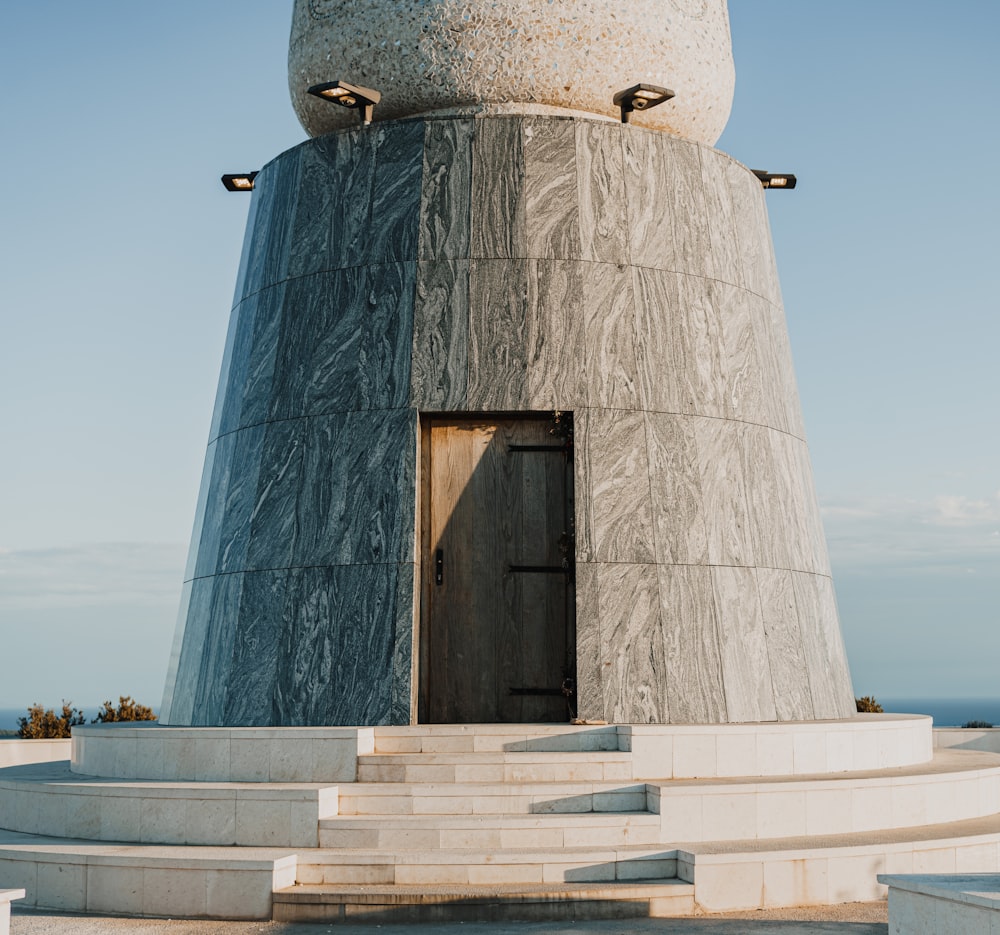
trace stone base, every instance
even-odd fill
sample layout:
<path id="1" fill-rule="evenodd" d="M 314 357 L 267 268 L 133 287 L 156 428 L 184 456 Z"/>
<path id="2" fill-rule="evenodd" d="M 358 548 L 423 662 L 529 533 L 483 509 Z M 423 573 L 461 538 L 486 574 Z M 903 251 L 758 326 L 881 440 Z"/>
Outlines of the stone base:
<path id="1" fill-rule="evenodd" d="M 897 875 L 879 874 L 878 881 L 889 887 L 889 930 L 897 935 L 922 935 L 927 932 L 936 935 L 996 935 L 1000 930 L 1000 874 L 992 873 L 973 874 Z"/>
<path id="2" fill-rule="evenodd" d="M 927 762 L 932 756 L 932 720 L 920 715 L 861 715 L 844 720 L 716 725 L 444 725 L 399 727 L 263 728 L 198 728 L 164 727 L 149 721 L 74 728 L 72 766 L 75 773 L 124 779 L 227 782 L 317 783 L 356 781 L 358 757 L 380 750 L 388 752 L 421 752 L 421 737 L 440 748 L 441 738 L 447 735 L 453 752 L 616 751 L 630 753 L 630 779 L 667 779 L 804 775 L 905 767 Z"/>

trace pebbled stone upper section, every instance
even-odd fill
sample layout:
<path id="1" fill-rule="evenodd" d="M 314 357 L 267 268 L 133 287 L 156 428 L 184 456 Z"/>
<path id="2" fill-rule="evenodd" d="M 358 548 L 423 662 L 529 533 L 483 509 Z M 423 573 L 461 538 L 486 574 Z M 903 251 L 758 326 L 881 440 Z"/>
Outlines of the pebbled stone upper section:
<path id="1" fill-rule="evenodd" d="M 432 111 L 512 103 L 543 105 L 618 117 L 611 100 L 615 92 L 642 81 L 674 89 L 675 99 L 633 117 L 633 122 L 711 145 L 722 133 L 730 112 L 735 82 L 726 0 L 295 0 L 289 50 L 289 86 L 294 109 L 307 132 L 315 137 L 357 122 L 357 113 L 307 95 L 309 85 L 338 79 L 379 90 L 383 99 L 375 111 L 375 120 L 393 119 Z"/>

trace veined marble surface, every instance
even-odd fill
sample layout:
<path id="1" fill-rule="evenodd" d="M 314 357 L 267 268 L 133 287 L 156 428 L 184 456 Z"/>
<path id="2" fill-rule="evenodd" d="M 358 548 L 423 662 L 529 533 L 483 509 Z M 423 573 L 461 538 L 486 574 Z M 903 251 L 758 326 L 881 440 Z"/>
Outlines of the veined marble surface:
<path id="1" fill-rule="evenodd" d="M 412 717 L 414 582 L 420 559 L 415 542 L 419 413 L 570 410 L 575 414 L 577 673 L 580 714 L 616 722 L 674 723 L 840 718 L 853 713 L 853 698 L 805 441 L 761 184 L 748 170 L 711 148 L 636 126 L 535 114 L 431 118 L 343 130 L 285 152 L 262 170 L 253 195 L 162 716 L 168 724 L 407 724 Z"/>

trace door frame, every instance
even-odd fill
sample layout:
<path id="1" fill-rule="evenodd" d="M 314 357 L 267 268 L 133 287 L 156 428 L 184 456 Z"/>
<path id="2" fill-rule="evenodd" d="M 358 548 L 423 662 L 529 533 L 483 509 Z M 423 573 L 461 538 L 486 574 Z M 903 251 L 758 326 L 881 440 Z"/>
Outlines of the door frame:
<path id="1" fill-rule="evenodd" d="M 572 436 L 573 410 L 564 410 L 492 411 L 421 411 L 417 412 L 414 530 L 414 565 L 412 621 L 410 724 L 421 724 L 420 713 L 429 710 L 430 639 L 426 639 L 432 594 L 431 574 L 424 574 L 425 556 L 430 556 L 431 515 L 429 491 L 431 476 L 431 427 L 433 422 L 450 422 L 487 423 L 511 420 L 551 421 L 560 417 L 567 418 Z M 567 613 L 571 616 L 573 673 L 569 677 L 576 687 L 576 583 L 574 574 L 570 579 L 567 597 L 568 602 Z M 575 524 L 575 496 L 571 487 L 570 518 Z M 573 452 L 570 477 L 574 489 L 576 481 L 575 456 Z M 576 562 L 574 534 L 572 545 L 572 561 Z"/>

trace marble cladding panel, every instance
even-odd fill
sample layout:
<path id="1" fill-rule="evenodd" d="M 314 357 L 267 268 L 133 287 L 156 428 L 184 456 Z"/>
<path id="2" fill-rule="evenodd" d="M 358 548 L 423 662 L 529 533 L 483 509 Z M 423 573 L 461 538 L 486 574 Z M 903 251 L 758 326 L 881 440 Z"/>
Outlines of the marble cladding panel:
<path id="1" fill-rule="evenodd" d="M 231 303 L 231 308 L 236 308 L 247 293 L 246 288 L 246 281 L 249 270 L 250 259 L 254 243 L 254 233 L 257 227 L 257 215 L 263 191 L 256 187 L 251 193 L 250 202 L 233 296 Z"/>
<path id="2" fill-rule="evenodd" d="M 358 409 L 396 408 L 405 405 L 409 397 L 413 310 L 416 274 L 415 263 L 409 262 L 331 271 L 290 281 L 286 289 L 281 336 L 277 346 L 272 388 L 270 420 Z"/>
<path id="3" fill-rule="evenodd" d="M 764 387 L 754 323 L 754 295 L 724 282 L 712 281 L 710 288 L 710 300 L 719 318 L 722 341 L 722 367 L 726 412 L 729 417 L 745 422 L 772 425 L 769 409 L 765 404 Z"/>
<path id="4" fill-rule="evenodd" d="M 425 134 L 422 120 L 405 121 L 391 128 L 379 128 L 377 137 L 374 182 L 365 257 L 367 262 L 374 264 L 413 260 L 417 257 L 420 225 Z"/>
<path id="5" fill-rule="evenodd" d="M 775 720 L 777 715 L 765 634 L 754 569 L 718 566 L 711 569 L 718 620 L 721 666 L 724 682 L 727 718 L 734 722 Z"/>
<path id="6" fill-rule="evenodd" d="M 474 258 L 521 258 L 526 256 L 524 157 L 522 149 L 522 117 L 477 120 L 473 144 L 470 255 Z"/>
<path id="7" fill-rule="evenodd" d="M 244 570 L 245 566 L 253 515 L 257 503 L 259 474 L 266 430 L 266 425 L 259 424 L 233 433 L 235 440 L 218 537 L 218 550 L 214 558 L 214 568 L 210 564 L 214 557 L 207 554 L 206 573 L 224 573 Z"/>
<path id="8" fill-rule="evenodd" d="M 429 120 L 425 122 L 422 186 L 419 226 L 419 258 L 423 260 L 464 259 L 469 257 L 471 224 L 472 143 L 476 121 L 469 119 Z"/>
<path id="9" fill-rule="evenodd" d="M 267 725 L 273 723 L 274 707 L 278 676 L 278 652 L 281 639 L 289 569 L 243 573 L 243 591 L 240 604 L 239 624 L 235 631 L 225 706 L 221 723 L 233 726 Z"/>
<path id="10" fill-rule="evenodd" d="M 773 318 L 773 307 L 770 302 L 754 293 L 743 291 L 740 298 L 748 304 L 754 336 L 761 393 L 761 417 L 757 420 L 776 429 L 788 432 L 793 431 L 793 421 L 790 417 L 793 405 L 797 407 L 797 398 L 793 403 L 787 399 L 788 385 L 785 373 L 784 350 L 787 346 L 787 340 L 775 334 L 775 322 Z"/>
<path id="11" fill-rule="evenodd" d="M 630 256 L 632 264 L 641 267 L 683 272 L 700 277 L 714 278 L 715 274 L 711 236 L 707 220 L 708 211 L 698 146 L 632 126 L 622 132 Z"/>
<path id="12" fill-rule="evenodd" d="M 768 303 L 766 309 L 769 319 L 771 338 L 774 343 L 775 354 L 782 391 L 782 396 L 789 432 L 801 439 L 805 439 L 805 433 L 797 385 L 792 358 L 786 319 L 781 304 Z"/>
<path id="13" fill-rule="evenodd" d="M 584 268 L 579 262 L 552 260 L 529 260 L 526 265 L 527 301 L 526 305 L 527 319 L 524 337 L 527 355 L 527 402 L 530 409 L 575 409 L 585 405 L 588 394 L 586 382 L 586 339 L 583 309 Z"/>
<path id="14" fill-rule="evenodd" d="M 578 201 L 578 182 L 576 156 L 576 129 L 574 120 L 528 117 L 523 120 L 521 145 L 525 175 L 523 182 L 526 255 L 533 258 L 564 258 L 579 257 L 581 248 L 581 237 Z"/>
<path id="15" fill-rule="evenodd" d="M 469 337 L 469 260 L 440 260 L 417 263 L 413 326 L 413 344 L 410 383 L 410 405 L 420 410 L 435 411 L 459 411 L 467 408 Z"/>
<path id="16" fill-rule="evenodd" d="M 257 200 L 250 246 L 247 252 L 246 272 L 241 299 L 285 279 L 289 274 L 289 261 L 293 238 L 293 229 L 298 198 L 300 164 L 303 154 L 309 147 L 299 146 L 285 152 L 262 169 L 255 180 L 254 196 Z"/>
<path id="17" fill-rule="evenodd" d="M 414 602 L 418 593 L 418 566 L 412 563 L 396 565 L 395 605 L 392 609 L 392 634 L 391 687 L 389 705 L 388 723 L 404 725 L 411 723 L 411 713 L 416 711 L 412 679 L 414 653 L 417 649 L 414 642 L 415 614 L 419 609 Z"/>
<path id="18" fill-rule="evenodd" d="M 660 624 L 661 616 L 659 579 L 656 565 L 610 563 L 595 564 L 597 583 L 600 638 L 598 649 L 603 699 L 603 719 L 613 723 L 669 723 L 668 695 L 663 691 L 668 679 L 667 649 Z"/>
<path id="19" fill-rule="evenodd" d="M 727 413 L 726 394 L 727 378 L 721 320 L 713 301 L 710 281 L 699 277 L 682 275 L 667 271 L 633 267 L 636 316 L 636 355 L 643 408 L 649 410 L 726 417 Z"/>
<path id="20" fill-rule="evenodd" d="M 624 160 L 622 145 L 622 131 L 620 126 L 581 120 L 575 124 L 575 139 L 579 211 L 580 257 L 585 260 L 623 265 L 628 261 Z"/>
<path id="21" fill-rule="evenodd" d="M 774 286 L 776 279 L 768 225 L 764 192 L 760 182 L 747 168 L 734 161 L 726 161 L 723 167 L 734 209 L 733 224 L 742 266 L 741 286 L 771 301 L 775 301 Z"/>
<path id="22" fill-rule="evenodd" d="M 768 661 L 774 688 L 774 699 L 777 719 L 782 721 L 795 720 L 811 720 L 815 717 L 810 689 L 809 673 L 803 647 L 802 624 L 810 625 L 810 621 L 800 621 L 797 606 L 792 572 L 784 569 L 758 568 L 756 572 L 759 598 L 767 648 Z"/>
<path id="23" fill-rule="evenodd" d="M 233 403 L 228 398 L 231 394 L 234 349 L 239 336 L 245 340 L 247 335 L 252 333 L 252 321 L 256 314 L 256 302 L 253 296 L 234 306 L 230 315 L 212 418 L 210 425 L 209 440 L 213 440 L 219 436 L 224 411 L 227 407 L 232 408 Z"/>
<path id="24" fill-rule="evenodd" d="M 744 424 L 725 420 L 698 417 L 693 420 L 701 483 L 703 512 L 705 518 L 709 564 L 751 566 L 755 564 L 749 518 L 747 496 L 743 465 L 743 435 L 746 429 Z"/>
<path id="25" fill-rule="evenodd" d="M 657 563 L 671 565 L 708 565 L 708 525 L 704 512 L 702 486 L 702 474 L 694 422 L 690 417 L 664 413 L 649 412 L 645 415 Z"/>
<path id="26" fill-rule="evenodd" d="M 204 529 L 204 523 L 209 504 L 210 495 L 213 502 L 213 509 L 217 500 L 212 488 L 212 480 L 215 468 L 214 462 L 218 446 L 214 441 L 208 445 L 204 462 L 192 533 L 189 545 L 183 581 L 188 582 L 194 578 L 199 554 L 199 549 Z"/>
<path id="27" fill-rule="evenodd" d="M 792 581 L 796 602 L 815 718 L 819 719 L 852 717 L 856 712 L 851 682 L 838 619 L 832 581 L 825 576 L 799 572 L 792 572 Z"/>
<path id="28" fill-rule="evenodd" d="M 787 552 L 782 567 L 823 574 L 830 570 L 821 560 L 822 555 L 815 541 L 815 525 L 819 520 L 810 516 L 810 508 L 815 509 L 815 501 L 811 486 L 811 476 L 803 476 L 802 456 L 805 449 L 804 442 L 785 433 L 768 431 L 768 438 L 772 453 L 773 470 L 771 476 L 777 488 L 777 499 L 784 516 L 783 530 Z"/>
<path id="29" fill-rule="evenodd" d="M 584 335 L 582 353 L 582 377 L 586 392 L 586 405 L 599 408 L 639 409 L 638 369 L 636 359 L 635 312 L 631 270 L 626 267 L 603 263 L 581 263 L 583 281 L 581 298 Z M 579 360 L 569 362 L 575 368 L 580 366 Z"/>
<path id="30" fill-rule="evenodd" d="M 582 418 L 577 414 L 574 431 L 577 503 L 585 506 L 577 515 L 588 526 L 582 535 L 578 524 L 577 560 L 607 562 L 654 563 L 655 555 L 648 461 L 643 413 L 619 410 L 589 409 Z"/>
<path id="31" fill-rule="evenodd" d="M 189 560 L 194 562 L 190 577 L 199 577 L 215 573 L 218 557 L 227 496 L 236 448 L 237 436 L 232 432 L 210 444 L 206 464 L 211 463 L 212 467 L 207 486 L 207 492 L 200 521 L 200 534 L 196 545 L 193 541 Z"/>
<path id="32" fill-rule="evenodd" d="M 793 447 L 798 466 L 798 475 L 800 479 L 804 506 L 804 512 L 808 538 L 809 551 L 812 561 L 811 568 L 820 574 L 830 575 L 830 565 L 826 539 L 818 500 L 816 494 L 811 462 L 807 446 L 803 440 Z"/>
<path id="33" fill-rule="evenodd" d="M 355 412 L 270 424 L 264 442 L 246 566 L 255 569 L 365 562 L 412 562 L 416 435 L 415 412 L 403 410 Z"/>
<path id="34" fill-rule="evenodd" d="M 196 695 L 198 691 L 198 679 L 202 670 L 202 660 L 211 632 L 211 616 L 214 590 L 217 583 L 217 577 L 196 578 L 191 584 L 185 615 L 179 620 L 175 648 L 177 655 L 176 673 L 171 686 L 168 681 L 167 692 L 170 696 L 167 715 L 161 715 L 161 722 L 176 725 L 189 725 L 193 716 Z"/>
<path id="35" fill-rule="evenodd" d="M 578 561 L 576 565 L 576 661 L 577 713 L 580 718 L 594 720 L 608 720 L 605 716 L 602 677 L 603 664 L 600 657 L 601 631 L 599 612 L 598 567 L 596 563 Z"/>
<path id="36" fill-rule="evenodd" d="M 788 490 L 791 478 L 776 476 L 779 471 L 787 472 L 789 466 L 781 459 L 775 459 L 772 444 L 772 430 L 760 425 L 748 424 L 740 431 L 743 475 L 745 484 L 747 512 L 753 552 L 756 564 L 763 567 L 788 569 L 794 567 L 795 544 L 798 540 L 796 523 L 788 519 L 789 502 L 782 497 L 782 492 Z"/>
<path id="37" fill-rule="evenodd" d="M 472 260 L 470 264 L 469 299 L 468 378 L 468 409 L 492 411 L 527 409 L 528 357 L 524 336 L 527 332 L 529 295 L 527 261 Z"/>
<path id="38" fill-rule="evenodd" d="M 726 699 L 723 678 L 716 604 L 711 569 L 704 566 L 679 566 L 659 565 L 657 569 L 659 579 L 663 635 L 666 647 L 666 696 L 672 723 L 722 723 L 727 721 Z"/>
<path id="39" fill-rule="evenodd" d="M 243 579 L 243 574 L 226 574 L 213 577 L 212 597 L 206 631 L 202 641 L 203 647 L 195 680 L 197 686 L 190 723 L 195 726 L 219 725 L 223 723 L 232 665 L 235 638 L 239 626 Z"/>
<path id="40" fill-rule="evenodd" d="M 216 434 L 223 434 L 239 428 L 260 424 L 268 419 L 275 359 L 282 323 L 286 283 L 281 283 L 262 290 L 244 301 L 248 313 L 240 322 L 239 332 L 234 343 L 234 356 L 229 371 Z"/>
<path id="41" fill-rule="evenodd" d="M 733 159 L 716 150 L 701 148 L 700 153 L 702 180 L 706 202 L 706 217 L 712 253 L 712 264 L 715 280 L 743 288 L 744 282 L 740 245 L 737 235 L 736 202 L 730 189 L 729 174 L 733 169 Z"/>
<path id="42" fill-rule="evenodd" d="M 401 568 L 395 564 L 297 568 L 289 575 L 278 655 L 275 700 L 275 723 L 290 725 L 341 725 L 390 723 L 393 707 L 393 670 L 397 579 Z"/>
<path id="43" fill-rule="evenodd" d="M 187 618 L 194 584 L 191 580 L 186 580 L 182 588 L 175 628 L 165 681 L 163 697 L 159 712 L 159 721 L 163 724 L 170 724 L 173 711 L 175 692 Z"/>

